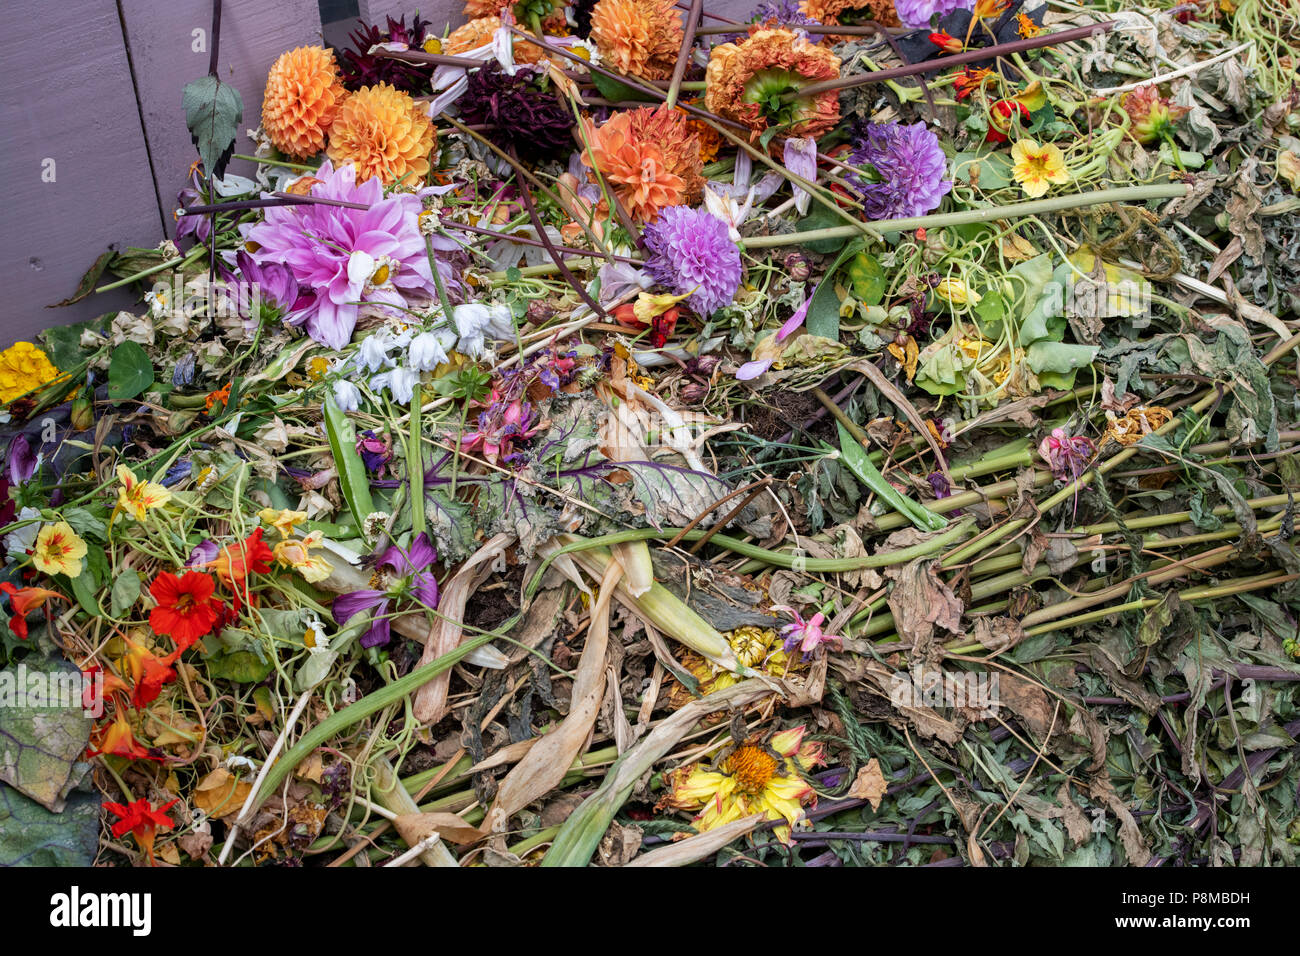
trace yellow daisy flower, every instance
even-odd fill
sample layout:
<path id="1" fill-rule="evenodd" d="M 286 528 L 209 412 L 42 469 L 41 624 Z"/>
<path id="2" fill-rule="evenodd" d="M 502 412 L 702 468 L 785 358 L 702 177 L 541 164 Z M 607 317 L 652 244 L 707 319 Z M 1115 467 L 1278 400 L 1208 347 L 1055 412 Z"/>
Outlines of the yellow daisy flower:
<path id="1" fill-rule="evenodd" d="M 150 481 L 141 481 L 126 465 L 118 465 L 117 475 L 121 484 L 115 513 L 124 511 L 140 522 L 144 521 L 149 510 L 164 505 L 171 497 L 171 493 L 161 485 Z"/>
<path id="2" fill-rule="evenodd" d="M 1050 184 L 1064 184 L 1070 180 L 1062 151 L 1054 144 L 1041 144 L 1031 139 L 1021 139 L 1012 146 L 1013 177 L 1022 187 L 1025 194 L 1032 198 L 1041 197 L 1047 192 Z"/>
<path id="3" fill-rule="evenodd" d="M 47 575 L 64 574 L 71 578 L 78 577 L 82 571 L 83 559 L 87 553 L 87 546 L 68 523 L 61 521 L 41 527 L 33 552 L 33 565 Z"/>
<path id="4" fill-rule="evenodd" d="M 805 727 L 800 726 L 771 736 L 767 741 L 751 739 L 732 749 L 710 770 L 697 763 L 675 770 L 668 776 L 669 792 L 660 800 L 659 807 L 698 812 L 693 821 L 696 831 L 703 832 L 755 813 L 762 813 L 770 820 L 785 820 L 774 832 L 779 840 L 789 843 L 790 827 L 802 817 L 804 804 L 815 805 L 816 797 L 810 785 L 799 775 L 799 770 L 807 770 L 824 763 L 824 747 L 819 743 L 804 743 Z"/>

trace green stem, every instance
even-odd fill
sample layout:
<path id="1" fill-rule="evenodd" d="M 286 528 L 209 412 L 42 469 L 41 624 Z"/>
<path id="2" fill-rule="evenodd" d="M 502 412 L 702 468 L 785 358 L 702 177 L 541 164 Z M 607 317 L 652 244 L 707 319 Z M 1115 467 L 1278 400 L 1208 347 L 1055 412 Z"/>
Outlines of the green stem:
<path id="1" fill-rule="evenodd" d="M 922 228 L 927 229 L 1038 215 L 1105 203 L 1131 202 L 1187 196 L 1188 187 L 1182 184 L 1157 184 L 1106 189 L 1006 205 L 993 205 L 962 211 L 899 219 L 883 220 L 871 223 L 872 228 L 880 232 L 907 232 Z M 779 235 L 753 237 L 745 240 L 746 247 L 751 249 L 804 243 L 821 240 L 853 237 L 863 232 L 859 226 L 838 226 Z"/>

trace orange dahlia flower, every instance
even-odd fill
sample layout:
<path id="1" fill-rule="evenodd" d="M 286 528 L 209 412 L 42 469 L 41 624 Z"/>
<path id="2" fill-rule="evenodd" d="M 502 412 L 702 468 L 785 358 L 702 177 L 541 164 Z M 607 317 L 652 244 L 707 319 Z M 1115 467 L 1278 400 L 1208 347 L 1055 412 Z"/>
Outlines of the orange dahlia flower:
<path id="1" fill-rule="evenodd" d="M 592 11 L 590 37 L 606 62 L 623 73 L 653 80 L 670 78 L 683 40 L 681 16 L 673 0 L 599 0 Z"/>
<path id="2" fill-rule="evenodd" d="M 461 55 L 492 42 L 493 35 L 501 26 L 501 19 L 494 14 L 469 21 L 452 32 L 443 43 L 442 51 L 449 55 Z M 546 55 L 539 45 L 516 39 L 512 43 L 513 59 L 518 64 L 538 64 Z"/>
<path id="3" fill-rule="evenodd" d="M 275 147 L 287 156 L 300 159 L 317 155 L 325 145 L 326 134 L 346 95 L 332 51 L 313 46 L 296 48 L 281 55 L 273 65 L 268 76 L 262 110 L 262 125 Z"/>
<path id="4" fill-rule="evenodd" d="M 840 119 L 838 91 L 832 90 L 809 97 L 799 96 L 776 107 L 770 105 L 776 97 L 797 92 L 805 86 L 838 77 L 841 60 L 829 48 L 815 44 L 791 31 L 782 29 L 759 29 L 742 42 L 719 45 L 712 50 L 706 73 L 705 104 L 710 111 L 749 126 L 756 136 L 770 127 L 780 128 L 780 137 L 816 137 L 832 128 Z"/>
<path id="5" fill-rule="evenodd" d="M 432 124 L 424 109 L 406 93 L 383 83 L 362 88 L 347 99 L 331 126 L 327 154 L 336 167 L 349 162 L 356 166 L 358 184 L 378 175 L 385 186 L 401 180 L 408 186 L 421 185 L 430 170 L 430 157 L 435 137 Z"/>
<path id="6" fill-rule="evenodd" d="M 584 123 L 591 150 L 583 154 L 584 163 L 598 170 L 631 216 L 643 222 L 653 221 L 663 207 L 694 203 L 702 197 L 704 183 L 697 136 L 690 129 L 683 113 L 662 107 L 645 107 L 617 113 L 597 129 L 588 118 Z"/>
<path id="7" fill-rule="evenodd" d="M 844 14 L 858 13 L 852 20 L 856 22 L 876 21 L 885 26 L 901 26 L 892 0 L 800 0 L 799 9 L 805 15 L 826 25 L 838 25 L 850 21 Z"/>
<path id="8" fill-rule="evenodd" d="M 470 20 L 489 17 L 499 18 L 502 11 L 513 6 L 511 0 L 467 0 L 462 13 Z M 540 21 L 545 33 L 556 35 L 563 35 L 567 33 L 567 24 L 564 11 L 564 3 L 559 0 L 553 0 L 553 7 Z M 523 24 L 527 24 L 527 15 L 521 11 L 515 13 L 515 18 Z"/>

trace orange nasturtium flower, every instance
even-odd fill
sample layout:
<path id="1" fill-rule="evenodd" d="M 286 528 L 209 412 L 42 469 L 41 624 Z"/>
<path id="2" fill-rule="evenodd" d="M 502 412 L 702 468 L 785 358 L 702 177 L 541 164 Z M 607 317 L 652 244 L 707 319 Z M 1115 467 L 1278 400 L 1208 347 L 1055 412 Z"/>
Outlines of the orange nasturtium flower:
<path id="1" fill-rule="evenodd" d="M 333 567 L 325 558 L 313 553 L 313 549 L 320 548 L 324 533 L 318 530 L 310 532 L 304 539 L 287 538 L 278 542 L 273 549 L 274 556 L 280 564 L 297 569 L 305 580 L 311 583 L 322 581 L 332 573 Z"/>
<path id="2" fill-rule="evenodd" d="M 115 837 L 120 837 L 130 832 L 149 859 L 151 864 L 155 862 L 153 850 L 157 829 L 169 830 L 174 826 L 174 822 L 165 812 L 180 800 L 174 799 L 166 804 L 153 810 L 148 800 L 139 800 L 126 805 L 115 803 L 106 803 L 105 808 L 121 819 L 112 825 L 112 832 Z"/>
<path id="3" fill-rule="evenodd" d="M 205 565 L 213 568 L 222 582 L 228 586 L 243 585 L 250 573 L 266 574 L 270 571 L 273 554 L 270 548 L 262 539 L 263 531 L 258 528 L 244 540 L 221 548 L 216 558 Z"/>
<path id="4" fill-rule="evenodd" d="M 17 637 L 26 641 L 28 637 L 27 615 L 43 606 L 46 601 L 52 598 L 67 600 L 62 594 L 52 590 L 36 587 L 16 588 L 11 582 L 0 582 L 0 591 L 9 595 L 12 614 L 9 623 L 10 628 Z"/>
<path id="5" fill-rule="evenodd" d="M 104 755 L 120 756 L 129 759 L 151 759 L 160 761 L 164 758 L 155 755 L 137 741 L 124 712 L 119 711 L 117 716 L 112 722 L 98 728 L 91 740 L 92 747 L 87 756 Z"/>

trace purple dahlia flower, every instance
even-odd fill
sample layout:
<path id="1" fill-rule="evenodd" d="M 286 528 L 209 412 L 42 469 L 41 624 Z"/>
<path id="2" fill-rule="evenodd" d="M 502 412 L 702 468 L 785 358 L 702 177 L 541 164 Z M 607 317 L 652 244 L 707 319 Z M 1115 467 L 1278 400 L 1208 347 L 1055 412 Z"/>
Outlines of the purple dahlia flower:
<path id="1" fill-rule="evenodd" d="M 705 318 L 732 301 L 741 282 L 742 268 L 739 248 L 730 238 L 727 225 L 719 218 L 705 211 L 685 206 L 672 206 L 664 209 L 656 221 L 644 229 L 644 240 L 649 253 L 645 270 L 654 280 L 677 295 L 691 294 L 686 303 L 699 315 Z"/>
<path id="2" fill-rule="evenodd" d="M 849 160 L 853 166 L 869 167 L 867 174 L 852 177 L 863 191 L 864 211 L 873 221 L 926 215 L 936 208 L 952 186 L 952 181 L 946 180 L 947 162 L 936 135 L 922 123 L 913 124 L 867 124 L 854 139 L 854 147 Z"/>
<path id="3" fill-rule="evenodd" d="M 974 0 L 895 0 L 895 8 L 900 20 L 905 26 L 913 28 L 922 28 L 930 25 L 932 16 L 937 15 L 941 18 L 959 9 L 966 10 L 973 10 Z"/>
<path id="4" fill-rule="evenodd" d="M 327 160 L 316 174 L 321 181 L 311 188 L 311 196 L 366 204 L 367 209 L 321 204 L 303 204 L 268 208 L 263 222 L 240 228 L 244 237 L 258 246 L 251 255 L 258 264 L 276 263 L 286 265 L 305 295 L 298 299 L 288 320 L 293 324 L 305 323 L 308 334 L 316 341 L 336 350 L 349 344 L 361 305 L 406 307 L 406 294 L 419 293 L 432 296 L 435 290 L 424 241 L 417 224 L 422 205 L 417 195 L 397 192 L 385 198 L 378 177 L 357 185 L 355 165 L 347 164 L 336 170 Z M 433 247 L 444 252 L 457 248 L 453 241 L 433 236 Z M 438 267 L 448 285 L 455 285 L 450 266 L 440 261 Z"/>

